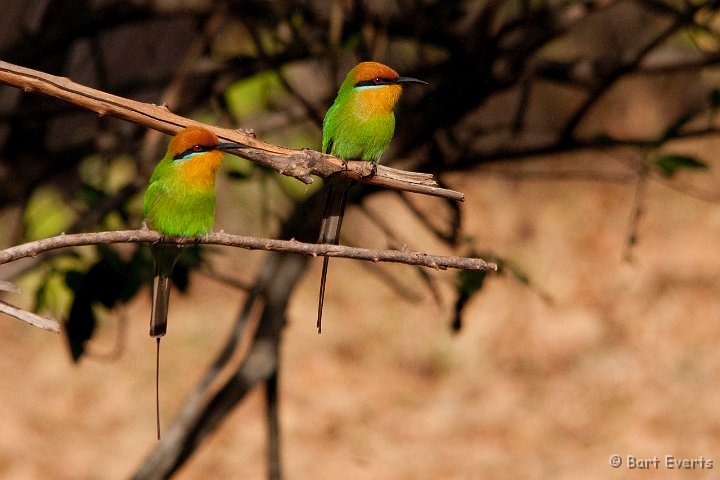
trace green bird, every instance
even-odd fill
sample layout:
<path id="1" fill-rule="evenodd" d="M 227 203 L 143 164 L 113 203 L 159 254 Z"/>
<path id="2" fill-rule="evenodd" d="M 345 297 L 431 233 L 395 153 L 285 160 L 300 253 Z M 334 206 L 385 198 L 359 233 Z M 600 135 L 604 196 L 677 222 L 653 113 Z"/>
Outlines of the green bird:
<path id="1" fill-rule="evenodd" d="M 216 175 L 223 158 L 223 150 L 243 147 L 235 143 L 221 143 L 215 134 L 202 127 L 191 126 L 181 131 L 170 141 L 167 152 L 153 172 L 144 200 L 144 212 L 147 226 L 165 235 L 177 237 L 196 237 L 205 235 L 210 232 L 214 224 L 215 212 L 215 191 Z M 150 336 L 157 339 L 157 362 L 159 367 L 159 352 L 160 338 L 166 333 L 171 274 L 182 251 L 181 246 L 159 243 L 151 246 L 155 266 L 150 327 Z M 158 438 L 160 438 L 159 419 L 158 414 Z"/>
<path id="2" fill-rule="evenodd" d="M 390 143 L 394 133 L 395 123 L 394 109 L 402 92 L 402 85 L 410 83 L 427 84 L 427 82 L 409 77 L 400 77 L 396 71 L 385 65 L 375 62 L 361 62 L 352 69 L 345 78 L 334 102 L 327 112 L 323 122 L 322 151 L 345 160 L 362 160 L 377 164 Z M 318 243 L 337 244 L 348 194 L 353 181 L 341 177 L 328 179 L 328 194 Z M 329 257 L 324 256 L 317 319 L 318 334 L 321 332 L 322 314 Z"/>

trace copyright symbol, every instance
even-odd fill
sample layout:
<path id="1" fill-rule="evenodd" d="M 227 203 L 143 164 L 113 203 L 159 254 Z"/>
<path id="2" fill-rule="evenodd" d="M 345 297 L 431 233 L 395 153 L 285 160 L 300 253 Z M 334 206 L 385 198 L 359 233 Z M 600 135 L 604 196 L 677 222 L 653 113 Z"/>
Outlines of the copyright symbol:
<path id="1" fill-rule="evenodd" d="M 622 464 L 622 460 L 621 456 L 617 454 L 610 455 L 609 462 L 612 468 L 619 468 Z"/>

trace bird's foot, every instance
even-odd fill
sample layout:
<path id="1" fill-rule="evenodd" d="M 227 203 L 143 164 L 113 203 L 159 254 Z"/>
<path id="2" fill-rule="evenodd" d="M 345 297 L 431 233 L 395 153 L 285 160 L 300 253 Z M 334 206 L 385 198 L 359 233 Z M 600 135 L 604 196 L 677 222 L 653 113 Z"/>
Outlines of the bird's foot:
<path id="1" fill-rule="evenodd" d="M 364 170 L 361 176 L 364 179 L 366 179 L 374 177 L 377 173 L 377 164 L 371 162 L 369 167 L 366 166 L 363 170 Z"/>

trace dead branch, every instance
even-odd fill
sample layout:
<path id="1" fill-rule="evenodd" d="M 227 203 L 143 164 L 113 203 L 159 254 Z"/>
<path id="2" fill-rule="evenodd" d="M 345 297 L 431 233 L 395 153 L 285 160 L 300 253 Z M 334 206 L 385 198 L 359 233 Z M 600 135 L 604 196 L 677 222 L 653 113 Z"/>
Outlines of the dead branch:
<path id="1" fill-rule="evenodd" d="M 53 319 L 41 316 L 7 303 L 0 299 L 0 313 L 3 313 L 42 329 L 50 331 L 54 333 L 59 333 L 59 322 Z M 5 281 L 0 281 L 0 291 L 14 293 L 18 294 L 21 293 L 21 289 L 11 282 Z"/>
<path id="2" fill-rule="evenodd" d="M 24 310 L 2 301 L 0 301 L 0 313 L 4 313 L 39 328 L 55 333 L 59 333 L 60 330 L 58 321 L 50 318 L 44 317 L 28 311 Z"/>
<path id="3" fill-rule="evenodd" d="M 389 262 L 423 266 L 436 269 L 497 270 L 497 265 L 478 258 L 430 255 L 420 252 L 412 252 L 396 250 L 382 250 L 359 248 L 336 245 L 305 243 L 294 240 L 280 240 L 256 237 L 248 237 L 220 232 L 197 238 L 167 237 L 154 230 L 138 230 L 93 232 L 55 236 L 0 250 L 0 265 L 23 258 L 31 257 L 43 252 L 61 248 L 116 243 L 167 243 L 180 245 L 201 244 L 208 244 L 237 247 L 252 250 L 263 250 L 317 256 L 339 257 L 376 262 Z"/>
<path id="4" fill-rule="evenodd" d="M 167 106 L 150 104 L 131 100 L 78 84 L 65 77 L 61 77 L 0 61 L 0 82 L 19 88 L 26 92 L 38 92 L 96 112 L 100 116 L 112 116 L 169 134 L 174 134 L 189 125 L 202 125 L 211 130 L 224 140 L 240 143 L 245 146 L 232 152 L 237 155 L 277 171 L 284 175 L 293 177 L 307 184 L 312 183 L 312 175 L 328 178 L 333 175 L 343 176 L 361 182 L 397 190 L 413 192 L 460 201 L 465 200 L 462 193 L 438 187 L 431 174 L 404 171 L 382 166 L 375 168 L 367 162 L 357 161 L 346 162 L 338 158 L 308 149 L 296 150 L 275 145 L 258 140 L 251 131 L 227 129 L 203 124 L 170 112 Z"/>

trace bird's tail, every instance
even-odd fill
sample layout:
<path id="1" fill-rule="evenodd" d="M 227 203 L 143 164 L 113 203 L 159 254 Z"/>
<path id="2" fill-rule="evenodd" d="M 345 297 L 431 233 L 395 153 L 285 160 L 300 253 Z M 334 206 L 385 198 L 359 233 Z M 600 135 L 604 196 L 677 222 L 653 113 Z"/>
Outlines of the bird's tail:
<path id="1" fill-rule="evenodd" d="M 156 362 L 156 417 L 157 437 L 160 441 L 160 416 L 159 393 L 159 370 L 160 338 L 165 335 L 167 328 L 167 319 L 169 302 L 170 282 L 172 271 L 182 251 L 181 247 L 174 245 L 160 244 L 150 246 L 155 264 L 155 272 L 153 285 L 152 308 L 149 335 L 157 339 Z"/>
<path id="2" fill-rule="evenodd" d="M 169 302 L 170 286 L 170 280 L 173 268 L 182 250 L 179 246 L 158 244 L 151 247 L 155 264 L 155 274 L 153 284 L 152 309 L 150 324 L 150 336 L 157 338 L 165 335 L 167 328 L 167 319 Z"/>
<path id="3" fill-rule="evenodd" d="M 326 201 L 324 214 L 318 243 L 334 244 L 338 244 L 340 231 L 349 190 L 353 183 L 351 180 L 343 178 L 331 178 L 328 182 L 328 195 Z M 323 260 L 323 265 L 320 288 L 317 321 L 318 334 L 321 332 L 322 315 L 327 274 L 329 261 L 329 257 L 325 256 Z"/>

